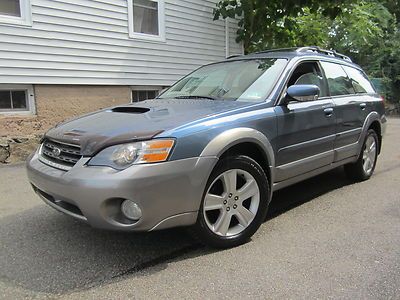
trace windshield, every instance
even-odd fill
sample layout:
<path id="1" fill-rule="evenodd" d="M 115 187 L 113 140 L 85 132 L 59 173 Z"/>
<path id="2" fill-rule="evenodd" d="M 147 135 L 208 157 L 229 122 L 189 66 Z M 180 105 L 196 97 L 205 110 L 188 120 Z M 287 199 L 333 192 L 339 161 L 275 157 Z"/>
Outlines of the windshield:
<path id="1" fill-rule="evenodd" d="M 166 98 L 174 98 L 183 99 L 190 98 L 246 101 L 251 102 L 264 101 L 271 91 L 275 82 L 285 66 L 287 61 L 286 59 L 258 59 L 256 60 L 241 60 L 224 62 L 203 66 L 179 81 L 157 98 L 163 99 Z"/>

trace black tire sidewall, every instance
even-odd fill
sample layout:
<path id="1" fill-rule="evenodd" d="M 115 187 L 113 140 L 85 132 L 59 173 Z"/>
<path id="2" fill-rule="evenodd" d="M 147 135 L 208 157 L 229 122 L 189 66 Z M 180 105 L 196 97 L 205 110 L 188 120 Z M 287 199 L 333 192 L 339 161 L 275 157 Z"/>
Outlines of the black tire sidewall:
<path id="1" fill-rule="evenodd" d="M 227 248 L 236 246 L 246 242 L 257 230 L 265 219 L 268 208 L 270 197 L 268 179 L 264 171 L 258 163 L 249 157 L 242 155 L 228 157 L 223 159 L 218 162 L 210 176 L 203 194 L 202 200 L 197 219 L 196 228 L 197 236 L 205 243 L 218 248 Z M 210 186 L 219 175 L 231 169 L 241 169 L 251 174 L 255 179 L 258 185 L 260 192 L 260 202 L 258 210 L 255 217 L 249 226 L 239 234 L 227 237 L 223 237 L 216 234 L 210 230 L 206 223 L 203 208 L 205 196 Z"/>

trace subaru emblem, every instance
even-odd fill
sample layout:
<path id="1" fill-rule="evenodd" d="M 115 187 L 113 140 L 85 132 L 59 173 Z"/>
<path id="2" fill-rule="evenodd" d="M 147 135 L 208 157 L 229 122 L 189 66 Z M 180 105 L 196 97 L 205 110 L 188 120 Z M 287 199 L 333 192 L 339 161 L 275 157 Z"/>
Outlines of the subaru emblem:
<path id="1" fill-rule="evenodd" d="M 57 148 L 53 148 L 52 152 L 55 157 L 58 157 L 61 153 L 61 149 Z"/>

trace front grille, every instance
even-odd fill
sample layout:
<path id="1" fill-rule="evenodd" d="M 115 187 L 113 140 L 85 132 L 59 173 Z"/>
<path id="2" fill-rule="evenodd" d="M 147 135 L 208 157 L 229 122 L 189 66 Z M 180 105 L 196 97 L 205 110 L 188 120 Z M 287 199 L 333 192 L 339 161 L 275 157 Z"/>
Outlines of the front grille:
<path id="1" fill-rule="evenodd" d="M 58 142 L 51 140 L 45 140 L 42 145 L 40 153 L 43 162 L 49 164 L 54 167 L 65 170 L 69 170 L 75 165 L 82 156 L 80 153 L 80 147 L 76 145 L 66 144 Z"/>

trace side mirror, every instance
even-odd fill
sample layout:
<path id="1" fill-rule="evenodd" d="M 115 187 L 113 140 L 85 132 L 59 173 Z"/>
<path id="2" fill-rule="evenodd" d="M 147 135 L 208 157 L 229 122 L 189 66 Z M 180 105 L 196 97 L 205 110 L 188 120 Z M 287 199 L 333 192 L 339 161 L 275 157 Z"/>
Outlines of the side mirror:
<path id="1" fill-rule="evenodd" d="M 320 88 L 316 85 L 300 84 L 302 85 L 294 85 L 290 86 L 287 90 L 287 98 L 288 98 L 286 102 L 288 102 L 292 100 L 300 102 L 312 101 L 318 99 L 318 97 L 320 93 Z"/>

